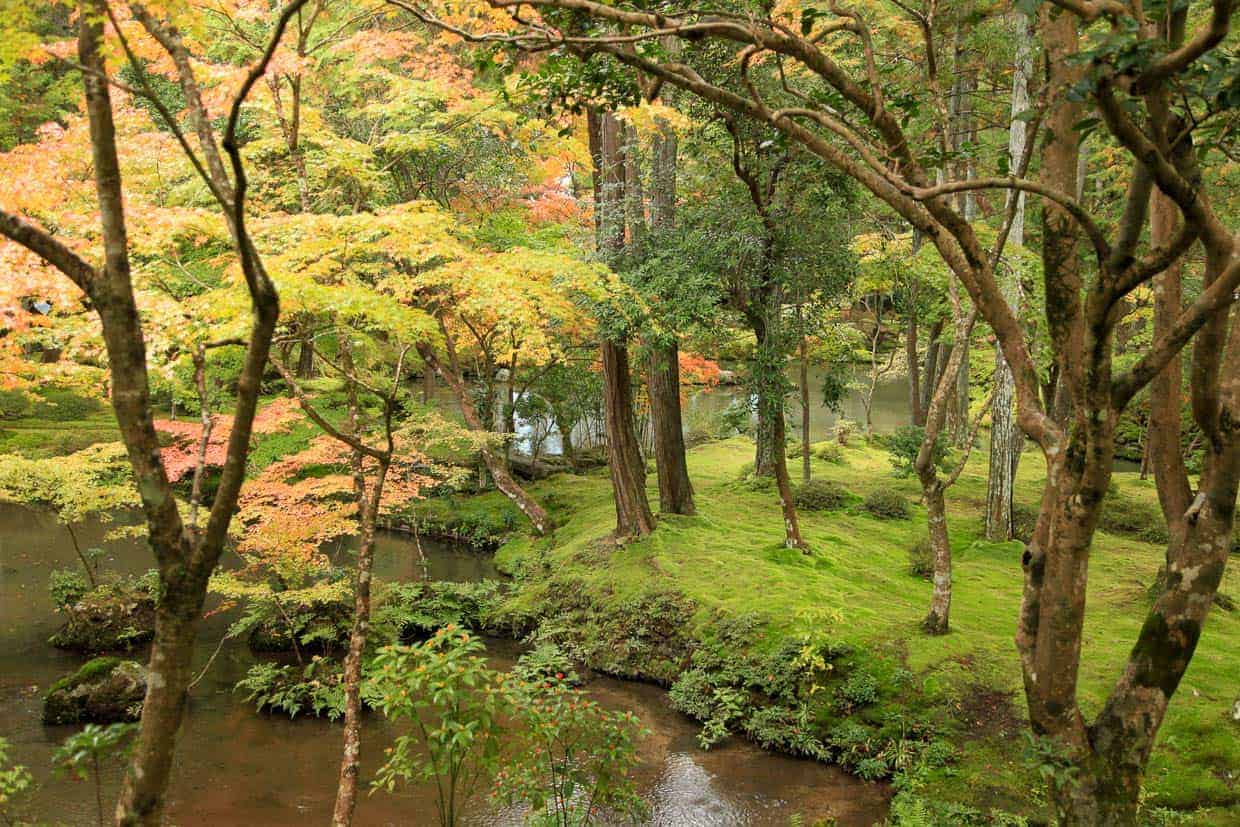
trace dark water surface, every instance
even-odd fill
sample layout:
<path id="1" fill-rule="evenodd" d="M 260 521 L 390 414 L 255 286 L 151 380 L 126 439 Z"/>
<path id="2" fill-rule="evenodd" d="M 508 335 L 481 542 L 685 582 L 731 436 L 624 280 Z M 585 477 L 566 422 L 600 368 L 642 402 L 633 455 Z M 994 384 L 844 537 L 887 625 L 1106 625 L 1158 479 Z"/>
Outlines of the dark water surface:
<path id="1" fill-rule="evenodd" d="M 169 794 L 167 823 L 181 825 L 325 825 L 330 819 L 340 755 L 340 726 L 326 721 L 259 715 L 231 689 L 255 660 L 242 640 L 227 642 L 204 679 L 192 691 Z M 601 678 L 588 684 L 589 695 L 606 707 L 633 711 L 652 733 L 640 743 L 641 764 L 636 773 L 641 792 L 650 805 L 653 825 L 787 825 L 792 814 L 802 814 L 806 824 L 833 815 L 841 825 L 870 825 L 883 817 L 888 793 L 827 766 L 768 753 L 736 739 L 705 753 L 695 745 L 696 724 L 670 708 L 662 689 Z M 39 719 L 42 693 L 54 681 L 86 660 L 45 643 L 59 625 L 46 588 L 48 571 L 78 565 L 65 530 L 49 517 L 0 503 L 0 733 L 12 743 L 12 758 L 31 769 L 38 786 L 27 813 L 40 823 L 94 824 L 95 812 L 93 785 L 55 776 L 49 763 L 55 747 L 75 728 L 42 726 Z M 433 788 L 421 784 L 393 794 L 377 793 L 359 800 L 357 825 L 435 825 Z M 423 542 L 429 573 L 433 579 L 472 580 L 495 574 L 489 560 L 452 546 Z M 423 568 L 410 541 L 395 534 L 382 538 L 376 555 L 377 576 L 395 579 L 421 578 Z M 138 573 L 150 567 L 150 553 L 133 541 L 103 543 L 104 527 L 94 525 L 79 531 L 85 544 L 106 547 L 105 570 Z M 363 725 L 363 780 L 378 766 L 374 758 L 397 732 L 380 715 L 369 715 Z M 218 615 L 205 620 L 195 660 L 199 668 L 206 663 L 230 620 Z M 480 801 L 470 808 L 472 825 L 519 824 L 519 816 Z M 517 653 L 514 643 L 494 640 L 491 653 L 496 667 L 509 666 Z M 110 808 L 119 785 L 120 769 L 105 773 L 105 800 Z"/>

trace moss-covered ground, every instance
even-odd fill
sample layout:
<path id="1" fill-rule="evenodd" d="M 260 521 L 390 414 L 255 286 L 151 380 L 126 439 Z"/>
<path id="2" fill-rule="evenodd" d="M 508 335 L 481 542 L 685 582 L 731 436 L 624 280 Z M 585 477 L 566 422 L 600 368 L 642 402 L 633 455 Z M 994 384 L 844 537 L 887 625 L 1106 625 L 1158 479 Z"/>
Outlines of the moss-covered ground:
<path id="1" fill-rule="evenodd" d="M 752 459 L 752 442 L 739 438 L 697 447 L 689 457 L 699 515 L 662 517 L 653 536 L 618 547 L 603 540 L 615 523 L 607 472 L 552 478 L 533 487 L 538 496 L 556 501 L 564 522 L 550 541 L 517 536 L 498 551 L 500 567 L 525 573 L 510 611 L 536 613 L 551 583 L 572 582 L 601 603 L 633 603 L 654 592 L 679 592 L 695 604 L 689 634 L 706 638 L 722 616 L 756 616 L 767 622 L 772 646 L 813 617 L 832 617 L 832 635 L 860 647 L 896 653 L 915 677 L 919 694 L 934 701 L 944 733 L 957 747 L 954 765 L 929 773 L 920 792 L 928 798 L 1039 816 L 1041 784 L 1026 756 L 1023 696 L 1013 639 L 1022 583 L 1019 543 L 990 543 L 981 536 L 986 480 L 985 450 L 976 451 L 949 497 L 949 522 L 955 566 L 951 634 L 929 638 L 918 629 L 928 604 L 931 584 L 910 574 L 908 551 L 926 532 L 915 479 L 895 477 L 886 452 L 855 438 L 838 463 L 813 460 L 813 476 L 838 482 L 859 497 L 881 488 L 902 492 L 913 504 L 910 520 L 878 520 L 856 505 L 833 511 L 801 513 L 802 529 L 813 550 L 809 556 L 782 547 L 782 522 L 774 494 L 736 481 L 744 465 Z M 1191 820 L 1211 824 L 1240 824 L 1240 726 L 1230 716 L 1240 688 L 1240 612 L 1212 611 L 1195 657 L 1170 708 L 1149 767 L 1145 800 L 1151 806 L 1198 811 Z M 1146 590 L 1159 568 L 1163 548 L 1128 536 L 1098 532 L 1092 551 L 1089 600 L 1080 677 L 1080 700 L 1087 716 L 1097 711 L 1117 678 L 1149 604 Z M 1041 456 L 1027 452 L 1020 466 L 1017 500 L 1036 508 L 1042 477 Z M 1118 491 L 1132 502 L 1155 503 L 1153 483 L 1124 472 L 1116 475 Z M 1240 571 L 1231 565 L 1222 591 L 1240 596 Z M 494 508 L 505 507 L 496 494 L 487 494 Z"/>

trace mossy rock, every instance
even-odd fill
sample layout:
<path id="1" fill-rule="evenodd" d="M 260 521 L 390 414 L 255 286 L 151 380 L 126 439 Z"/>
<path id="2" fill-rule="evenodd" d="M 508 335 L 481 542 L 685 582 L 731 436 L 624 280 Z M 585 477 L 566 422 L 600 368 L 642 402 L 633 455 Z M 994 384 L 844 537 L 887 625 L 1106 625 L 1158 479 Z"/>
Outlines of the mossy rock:
<path id="1" fill-rule="evenodd" d="M 151 590 L 143 585 L 130 582 L 103 583 L 61 609 L 67 618 L 64 626 L 53 635 L 49 642 L 55 647 L 77 652 L 92 653 L 107 651 L 131 651 L 154 637 L 155 615 L 155 596 Z"/>
<path id="2" fill-rule="evenodd" d="M 140 716 L 147 685 L 146 669 L 137 662 L 111 657 L 100 657 L 87 662 L 76 672 L 56 682 L 44 698 L 43 723 L 50 724 L 98 723 L 103 724 L 136 721 Z"/>

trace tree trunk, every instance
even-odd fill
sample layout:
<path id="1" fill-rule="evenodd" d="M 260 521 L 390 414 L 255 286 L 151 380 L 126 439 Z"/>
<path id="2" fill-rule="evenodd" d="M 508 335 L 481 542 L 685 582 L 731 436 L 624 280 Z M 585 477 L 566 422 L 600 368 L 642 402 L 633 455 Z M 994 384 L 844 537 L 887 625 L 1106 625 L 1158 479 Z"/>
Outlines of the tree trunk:
<path id="1" fill-rule="evenodd" d="M 785 530 L 785 545 L 789 548 L 801 549 L 807 555 L 810 551 L 800 532 L 786 460 L 786 437 L 782 401 L 768 399 L 759 403 L 760 408 L 764 405 L 768 407 L 768 419 L 771 424 L 774 473 L 777 488 L 780 498 Z"/>
<path id="2" fill-rule="evenodd" d="M 952 571 L 951 552 L 947 526 L 944 490 L 931 469 L 931 479 L 922 479 L 924 498 L 927 506 L 928 536 L 933 565 L 933 587 L 929 612 L 922 624 L 924 631 L 932 635 L 946 634 L 949 630 L 950 609 L 952 592 Z"/>
<path id="3" fill-rule="evenodd" d="M 930 336 L 930 342 L 927 348 L 923 378 L 921 384 L 921 403 L 920 407 L 921 421 L 915 424 L 923 426 L 933 390 L 937 383 L 940 368 L 939 363 L 943 347 L 941 339 L 944 324 L 941 319 L 935 321 L 931 327 Z"/>
<path id="4" fill-rule="evenodd" d="M 545 509 L 518 484 L 508 471 L 503 459 L 494 452 L 490 446 L 484 443 L 480 450 L 485 467 L 501 492 L 512 501 L 531 522 L 539 535 L 548 534 L 552 528 L 552 522 Z M 451 388 L 458 401 L 467 427 L 474 431 L 487 432 L 474 404 L 468 389 L 458 373 L 440 360 L 427 343 L 420 343 L 416 348 L 426 364 L 435 370 L 443 381 Z"/>
<path id="5" fill-rule="evenodd" d="M 695 514 L 692 485 L 688 473 L 680 401 L 680 378 L 677 343 L 673 340 L 667 347 L 653 347 L 648 372 L 648 382 L 661 512 L 686 515 Z"/>
<path id="6" fill-rule="evenodd" d="M 799 345 L 800 369 L 799 379 L 801 408 L 802 413 L 801 444 L 802 474 L 803 482 L 809 482 L 811 478 L 811 454 L 810 427 L 811 423 L 810 406 L 810 396 L 808 376 L 808 347 L 803 325 L 802 310 L 798 305 L 798 318 L 802 321 L 800 341 Z"/>
<path id="7" fill-rule="evenodd" d="M 924 417 L 922 405 L 918 344 L 919 334 L 917 313 L 915 309 L 910 313 L 905 341 L 908 382 L 910 419 L 911 424 L 915 426 L 924 426 Z"/>
<path id="8" fill-rule="evenodd" d="M 645 491 L 645 470 L 633 417 L 632 391 L 627 348 L 610 341 L 605 341 L 600 345 L 604 378 L 604 414 L 608 457 L 617 517 L 616 536 L 621 539 L 642 537 L 652 532 L 655 524 Z"/>
<path id="9" fill-rule="evenodd" d="M 1014 415 L 1015 393 L 1014 379 L 998 342 L 996 342 L 996 361 L 991 412 L 991 432 L 985 533 L 988 540 L 1001 541 L 1011 539 L 1013 530 L 1014 482 L 1024 437 L 1017 426 Z M 1027 18 L 1022 12 L 1016 15 L 1016 34 L 1017 46 L 1011 98 L 1011 118 L 1009 136 L 1009 169 L 1018 170 L 1026 151 L 1027 125 L 1022 115 L 1029 107 L 1029 80 L 1032 76 L 1031 33 Z M 1015 209 L 1007 245 L 1015 250 L 1018 262 L 1024 243 L 1025 193 L 1012 192 L 1008 197 L 1015 198 Z M 1021 274 L 1017 266 L 1011 266 L 1003 284 L 1004 298 L 1015 312 L 1019 312 Z"/>
<path id="10" fill-rule="evenodd" d="M 654 448 L 660 495 L 660 511 L 692 516 L 695 512 L 692 485 L 688 474 L 681 404 L 678 342 L 673 335 L 669 343 L 662 347 L 655 345 L 652 349 L 648 380 Z M 669 240 L 675 224 L 678 141 L 675 131 L 660 119 L 656 122 L 660 129 L 653 138 L 651 156 L 652 187 L 651 196 L 651 230 L 658 244 Z"/>
<path id="11" fill-rule="evenodd" d="M 758 477 L 774 477 L 776 473 L 775 464 L 776 460 L 775 456 L 776 452 L 774 425 L 769 408 L 764 407 L 759 400 L 756 411 L 754 475 Z"/>
<path id="12" fill-rule="evenodd" d="M 296 370 L 296 375 L 298 379 L 308 379 L 313 377 L 314 373 L 314 350 L 308 334 L 305 334 L 299 345 L 299 357 Z"/>
<path id="13" fill-rule="evenodd" d="M 358 503 L 361 518 L 360 537 L 356 566 L 354 613 L 348 650 L 344 661 L 343 678 L 345 701 L 343 747 L 337 794 L 333 814 L 333 827 L 346 827 L 352 823 L 356 802 L 361 743 L 360 731 L 361 707 L 362 660 L 367 640 L 371 609 L 371 587 L 377 516 L 390 461 L 380 459 L 371 493 L 366 497 L 359 458 L 357 472 L 362 489 Z"/>

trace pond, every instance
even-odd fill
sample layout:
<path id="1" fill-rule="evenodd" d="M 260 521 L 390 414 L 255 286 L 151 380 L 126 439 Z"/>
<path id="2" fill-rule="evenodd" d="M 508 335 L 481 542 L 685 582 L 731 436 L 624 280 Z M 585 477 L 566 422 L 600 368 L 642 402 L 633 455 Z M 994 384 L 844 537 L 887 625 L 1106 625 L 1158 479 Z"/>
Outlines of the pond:
<path id="1" fill-rule="evenodd" d="M 169 794 L 167 821 L 179 825 L 301 825 L 328 822 L 334 797 L 340 750 L 340 726 L 326 721 L 260 715 L 231 689 L 255 660 L 243 641 L 228 641 L 201 682 L 192 691 Z M 888 793 L 883 786 L 864 783 L 832 767 L 769 753 L 736 738 L 706 753 L 697 747 L 695 723 L 671 709 L 661 688 L 609 679 L 596 679 L 586 687 L 591 696 L 606 707 L 632 711 L 652 733 L 641 741 L 637 781 L 656 825 L 787 825 L 792 814 L 801 814 L 807 824 L 832 816 L 842 825 L 870 825 L 884 816 Z M 0 731 L 13 745 L 13 758 L 33 771 L 38 785 L 28 814 L 42 823 L 93 824 L 96 815 L 91 785 L 54 776 L 49 768 L 52 751 L 75 728 L 44 726 L 40 721 L 41 696 L 53 681 L 82 664 L 82 657 L 54 649 L 46 641 L 59 625 L 46 588 L 49 571 L 78 565 L 65 530 L 50 518 L 21 508 L 0 504 Z M 360 825 L 434 825 L 434 793 L 428 785 L 360 798 L 356 822 Z M 468 581 L 495 575 L 488 559 L 450 545 L 422 541 L 431 578 Z M 420 578 L 424 569 L 413 543 L 401 535 L 384 535 L 376 552 L 376 574 L 394 580 Z M 79 532 L 86 543 L 106 548 L 105 570 L 137 574 L 150 566 L 150 552 L 133 541 L 103 542 L 104 528 L 93 524 Z M 381 716 L 371 714 L 363 725 L 363 779 L 376 767 L 374 756 L 396 733 Z M 195 659 L 197 669 L 207 662 L 231 619 L 218 613 L 204 621 Z M 517 815 L 477 803 L 471 825 L 519 824 Z M 492 663 L 501 668 L 511 665 L 519 650 L 511 641 L 491 641 Z M 105 774 L 106 801 L 113 801 L 121 774 L 118 768 Z"/>
<path id="2" fill-rule="evenodd" d="M 829 439 L 836 422 L 843 418 L 862 426 L 865 421 L 864 392 L 869 386 L 869 367 L 856 367 L 850 387 L 841 403 L 841 412 L 837 413 L 822 403 L 822 389 L 826 374 L 826 368 L 812 367 L 808 374 L 810 405 L 810 441 L 817 442 Z M 743 404 L 750 399 L 750 391 L 742 384 L 722 384 L 714 386 L 684 386 L 683 393 L 682 417 L 686 434 L 701 428 L 713 433 L 718 428 L 719 416 L 732 404 Z M 887 433 L 909 423 L 908 380 L 903 374 L 884 374 L 876 383 L 871 402 L 871 420 L 877 433 Z M 537 441 L 540 455 L 561 456 L 563 448 L 558 430 L 553 424 L 531 421 L 517 416 L 514 423 L 516 434 L 512 450 L 529 455 L 533 441 Z M 798 376 L 795 370 L 790 370 L 788 377 L 793 390 L 788 402 L 788 439 L 803 440 Z M 602 423 L 586 421 L 573 428 L 573 445 L 580 448 L 598 445 L 602 437 Z M 459 413 L 458 403 L 447 387 L 437 386 L 433 399 L 441 410 Z M 504 382 L 497 382 L 495 406 L 497 431 L 503 424 L 499 419 L 507 398 Z M 647 418 L 638 416 L 639 438 L 646 442 L 651 438 Z"/>

